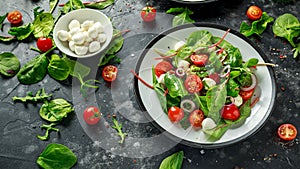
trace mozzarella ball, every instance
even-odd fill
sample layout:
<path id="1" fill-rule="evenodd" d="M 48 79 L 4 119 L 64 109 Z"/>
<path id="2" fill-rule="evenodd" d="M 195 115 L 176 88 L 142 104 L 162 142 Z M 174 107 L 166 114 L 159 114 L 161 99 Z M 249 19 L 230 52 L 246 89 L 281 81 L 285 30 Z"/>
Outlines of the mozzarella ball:
<path id="1" fill-rule="evenodd" d="M 91 26 L 88 30 L 88 36 L 92 38 L 97 38 L 98 34 L 98 33 L 97 29 L 93 26 Z"/>
<path id="2" fill-rule="evenodd" d="M 81 24 L 81 28 L 86 31 L 94 24 L 94 21 L 87 20 L 85 21 Z"/>
<path id="3" fill-rule="evenodd" d="M 205 130 L 209 130 L 215 128 L 217 126 L 213 119 L 209 118 L 205 118 L 202 122 L 202 129 Z"/>
<path id="4" fill-rule="evenodd" d="M 89 46 L 89 52 L 91 52 L 92 53 L 97 51 L 100 50 L 101 44 L 100 46 L 100 42 L 96 41 L 94 41 L 90 43 Z"/>
<path id="5" fill-rule="evenodd" d="M 88 51 L 88 47 L 84 46 L 79 46 L 75 45 L 75 52 L 76 54 L 81 56 L 86 54 Z"/>
<path id="6" fill-rule="evenodd" d="M 75 45 L 74 41 L 69 41 L 69 47 L 71 51 L 75 51 Z"/>
<path id="7" fill-rule="evenodd" d="M 98 33 L 97 40 L 98 41 L 101 43 L 104 43 L 106 41 L 107 37 L 105 34 L 101 33 L 99 35 Z"/>
<path id="8" fill-rule="evenodd" d="M 80 45 L 84 43 L 85 40 L 84 35 L 82 32 L 79 32 L 75 34 L 72 36 L 72 42 L 73 40 L 76 45 Z"/>
<path id="9" fill-rule="evenodd" d="M 236 97 L 234 97 L 234 104 L 238 107 L 242 105 L 243 103 L 243 98 L 239 95 Z"/>
<path id="10" fill-rule="evenodd" d="M 72 20 L 69 24 L 68 27 L 70 30 L 74 28 L 80 28 L 80 22 L 77 20 L 76 19 Z"/>
<path id="11" fill-rule="evenodd" d="M 97 29 L 98 33 L 100 33 L 104 32 L 104 28 L 102 24 L 100 22 L 96 22 L 93 26 Z"/>
<path id="12" fill-rule="evenodd" d="M 174 50 L 177 51 L 181 49 L 185 44 L 185 42 L 181 41 L 180 41 L 176 43 L 174 47 Z"/>
<path id="13" fill-rule="evenodd" d="M 207 89 L 211 88 L 211 87 L 216 85 L 216 83 L 213 79 L 209 78 L 203 78 L 203 80 L 201 81 L 205 82 L 206 86 L 205 84 L 205 89 Z"/>
<path id="14" fill-rule="evenodd" d="M 69 39 L 71 35 L 69 34 L 70 33 L 64 30 L 61 30 L 57 32 L 57 34 L 58 38 L 62 41 L 66 41 L 69 40 Z"/>
<path id="15" fill-rule="evenodd" d="M 75 28 L 70 29 L 69 34 L 72 36 L 76 34 L 77 33 L 81 32 L 80 28 L 79 27 L 75 27 Z"/>

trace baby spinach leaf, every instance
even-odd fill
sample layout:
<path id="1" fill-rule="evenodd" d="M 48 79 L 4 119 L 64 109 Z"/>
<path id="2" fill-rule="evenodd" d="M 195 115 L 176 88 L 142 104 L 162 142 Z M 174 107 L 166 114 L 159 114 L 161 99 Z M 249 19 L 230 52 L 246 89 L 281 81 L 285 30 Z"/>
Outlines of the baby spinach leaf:
<path id="1" fill-rule="evenodd" d="M 81 63 L 74 60 L 72 60 L 66 57 L 63 57 L 64 60 L 67 64 L 70 70 L 70 75 L 75 77 L 79 79 L 82 79 L 87 76 L 90 72 L 90 68 L 82 64 Z"/>
<path id="2" fill-rule="evenodd" d="M 9 28 L 11 29 L 8 32 L 9 34 L 14 36 L 19 40 L 23 40 L 29 37 L 34 30 L 34 29 L 31 23 L 29 23 L 27 24 L 22 26 L 16 27 Z"/>
<path id="3" fill-rule="evenodd" d="M 61 98 L 56 99 L 52 100 L 49 102 L 45 101 L 45 103 L 41 106 L 40 111 L 40 116 L 45 120 L 51 122 L 58 122 L 60 121 L 70 113 L 74 111 L 74 109 L 70 103 L 65 100 Z"/>
<path id="4" fill-rule="evenodd" d="M 177 78 L 175 74 L 166 73 L 164 77 L 164 81 L 166 86 L 168 90 L 168 94 L 172 97 L 174 98 L 180 96 L 178 97 L 182 97 L 188 94 L 188 93 L 183 84 L 183 81 L 179 78 Z"/>
<path id="5" fill-rule="evenodd" d="M 85 7 L 81 0 L 70 0 L 65 4 L 64 5 L 62 9 L 62 12 L 65 13 L 67 13 L 73 10 L 85 8 Z"/>
<path id="6" fill-rule="evenodd" d="M 174 14 L 178 14 L 173 18 L 172 25 L 173 27 L 189 23 L 193 23 L 195 22 L 194 20 L 190 18 L 190 14 L 191 16 L 194 12 L 187 8 L 188 7 L 184 8 L 181 7 L 177 8 L 171 8 L 165 12 L 168 14 L 172 13 Z"/>
<path id="7" fill-rule="evenodd" d="M 169 156 L 162 161 L 160 165 L 159 169 L 181 169 L 183 161 L 184 153 L 183 151 L 178 151 L 180 152 L 177 152 Z"/>
<path id="8" fill-rule="evenodd" d="M 218 122 L 216 127 L 212 129 L 208 130 L 203 130 L 206 135 L 208 136 L 208 140 L 213 141 L 219 140 L 229 128 L 231 125 L 226 123 L 222 120 L 218 120 L 220 121 Z"/>
<path id="9" fill-rule="evenodd" d="M 6 15 L 0 16 L 0 30 L 2 30 L 4 20 L 5 20 L 8 14 L 9 13 L 4 14 Z"/>
<path id="10" fill-rule="evenodd" d="M 70 69 L 65 60 L 61 58 L 60 57 L 60 56 L 56 54 L 52 54 L 51 57 L 50 62 L 47 68 L 48 72 L 49 75 L 53 78 L 60 81 L 63 80 L 67 79 L 70 73 Z"/>
<path id="11" fill-rule="evenodd" d="M 256 58 L 251 58 L 243 64 L 244 69 L 245 68 L 249 68 L 254 66 L 258 64 L 259 60 Z"/>
<path id="12" fill-rule="evenodd" d="M 186 45 L 188 46 L 192 46 L 193 48 L 194 49 L 198 49 L 196 48 L 207 46 L 211 44 L 212 37 L 213 37 L 211 33 L 209 31 L 205 30 L 199 30 L 201 31 L 196 31 L 192 33 L 188 36 Z"/>
<path id="13" fill-rule="evenodd" d="M 233 47 L 233 46 L 230 48 L 226 49 L 228 55 L 224 61 L 223 63 L 227 65 L 230 65 L 232 67 L 241 67 L 243 62 L 243 59 L 240 51 L 239 48 Z"/>
<path id="14" fill-rule="evenodd" d="M 47 12 L 45 12 L 38 15 L 37 16 L 34 20 L 33 23 L 33 35 L 36 37 L 34 38 L 44 37 L 48 37 L 54 26 L 54 19 L 51 13 Z"/>
<path id="15" fill-rule="evenodd" d="M 54 143 L 50 143 L 43 151 L 39 156 L 36 162 L 41 167 L 45 169 L 69 169 L 74 165 L 75 165 L 77 161 L 77 157 L 76 156 L 69 148 L 61 144 Z"/>
<path id="16" fill-rule="evenodd" d="M 13 53 L 9 52 L 5 52 L 0 54 L 0 72 L 1 74 L 9 77 L 13 76 L 18 73 L 18 72 L 20 68 L 20 62 L 19 60 Z"/>
<path id="17" fill-rule="evenodd" d="M 240 89 L 239 90 L 239 85 L 237 84 L 233 78 L 230 78 L 228 81 L 227 90 L 227 94 L 228 96 L 237 97 L 239 93 Z"/>
<path id="18" fill-rule="evenodd" d="M 84 3 L 85 7 L 91 8 L 98 9 L 102 10 L 103 9 L 104 9 L 109 6 L 113 4 L 114 2 L 114 0 L 107 0 L 103 1 L 93 2 L 85 4 Z"/>

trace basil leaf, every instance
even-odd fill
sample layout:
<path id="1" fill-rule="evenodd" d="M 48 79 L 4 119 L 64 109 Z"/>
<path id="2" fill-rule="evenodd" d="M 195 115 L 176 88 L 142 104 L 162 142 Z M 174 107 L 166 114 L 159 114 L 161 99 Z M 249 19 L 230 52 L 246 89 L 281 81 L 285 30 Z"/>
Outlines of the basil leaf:
<path id="1" fill-rule="evenodd" d="M 33 35 L 36 37 L 34 38 L 44 37 L 48 37 L 54 26 L 54 19 L 51 13 L 45 12 L 47 13 L 42 13 L 38 15 L 37 16 L 34 21 L 33 24 Z"/>
<path id="2" fill-rule="evenodd" d="M 20 62 L 18 58 L 12 53 L 9 52 L 5 52 L 0 54 L 0 73 L 6 76 L 13 76 L 18 73 L 18 72 L 20 68 Z"/>
<path id="3" fill-rule="evenodd" d="M 60 58 L 60 56 L 56 54 L 53 54 L 51 57 L 51 59 L 47 69 L 48 70 L 48 74 L 53 78 L 60 81 L 64 80 L 68 78 L 70 72 L 70 68 L 69 67 L 64 59 Z"/>
<path id="4" fill-rule="evenodd" d="M 6 15 L 0 16 L 0 30 L 2 30 L 4 20 L 5 20 L 8 14 L 9 13 L 4 14 Z"/>
<path id="5" fill-rule="evenodd" d="M 85 3 L 85 7 L 97 9 L 101 9 L 100 10 L 104 9 L 109 6 L 113 4 L 114 2 L 114 0 L 107 0 L 105 1 L 93 2 L 86 4 Z"/>
<path id="6" fill-rule="evenodd" d="M 180 152 L 177 152 L 166 158 L 161 162 L 159 169 L 181 169 L 184 155 L 183 151 L 178 151 Z"/>
<path id="7" fill-rule="evenodd" d="M 14 36 L 19 40 L 23 40 L 29 37 L 34 30 L 34 29 L 31 23 L 27 23 L 29 24 L 17 27 L 13 27 L 9 29 L 11 30 L 8 31 L 9 34 Z"/>
<path id="8" fill-rule="evenodd" d="M 46 76 L 47 72 L 47 67 L 49 62 L 45 55 L 43 54 L 36 57 L 25 64 L 20 70 L 17 75 L 18 80 L 22 83 L 25 84 L 33 84 L 38 82 L 42 80 Z"/>
<path id="9" fill-rule="evenodd" d="M 67 147 L 61 144 L 54 143 L 50 143 L 43 151 L 39 156 L 36 162 L 41 167 L 47 169 L 58 169 L 56 168 L 63 169 L 69 169 L 74 165 L 76 164 L 77 160 L 77 158 L 75 154 Z"/>

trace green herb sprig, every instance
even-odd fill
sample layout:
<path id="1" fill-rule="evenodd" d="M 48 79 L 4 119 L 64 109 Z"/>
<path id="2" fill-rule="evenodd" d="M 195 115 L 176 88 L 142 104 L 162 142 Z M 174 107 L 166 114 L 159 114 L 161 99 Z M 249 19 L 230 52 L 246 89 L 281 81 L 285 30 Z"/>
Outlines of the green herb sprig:
<path id="1" fill-rule="evenodd" d="M 120 144 L 123 144 L 126 136 L 127 136 L 127 133 L 124 133 L 122 130 L 122 124 L 118 122 L 116 116 L 114 115 L 112 119 L 114 125 L 111 127 L 116 130 L 118 135 L 119 135 L 121 139 L 119 141 Z"/>

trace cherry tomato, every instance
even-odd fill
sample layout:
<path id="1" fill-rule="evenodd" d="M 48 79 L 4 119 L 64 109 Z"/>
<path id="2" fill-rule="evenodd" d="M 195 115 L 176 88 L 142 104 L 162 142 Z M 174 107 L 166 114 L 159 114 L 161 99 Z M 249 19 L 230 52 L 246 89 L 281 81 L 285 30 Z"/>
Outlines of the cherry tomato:
<path id="1" fill-rule="evenodd" d="M 162 74 L 164 74 L 173 68 L 172 64 L 166 61 L 162 61 L 160 62 L 155 66 L 154 70 L 157 77 L 158 77 Z"/>
<path id="2" fill-rule="evenodd" d="M 38 37 L 37 43 L 36 41 L 37 46 L 40 51 L 45 52 L 52 48 L 53 45 L 52 40 L 51 38 L 41 37 L 39 39 Z"/>
<path id="3" fill-rule="evenodd" d="M 189 116 L 189 121 L 192 126 L 196 128 L 198 128 L 202 127 L 202 122 L 204 119 L 204 115 L 203 111 L 202 111 L 198 109 L 199 110 L 194 110 Z"/>
<path id="4" fill-rule="evenodd" d="M 233 120 L 233 121 L 238 119 L 240 116 L 240 112 L 237 106 L 233 104 L 227 104 L 226 106 L 225 104 L 221 110 L 221 115 L 223 119 L 229 120 Z"/>
<path id="5" fill-rule="evenodd" d="M 10 23 L 14 25 L 18 25 L 22 23 L 22 16 L 21 12 L 20 12 L 16 10 L 13 11 L 8 13 L 7 18 L 7 19 Z"/>
<path id="6" fill-rule="evenodd" d="M 201 90 L 203 87 L 203 83 L 199 76 L 193 74 L 188 76 L 187 77 L 184 83 L 185 87 L 188 91 L 190 93 L 196 93 L 200 91 L 201 91 Z"/>
<path id="7" fill-rule="evenodd" d="M 184 111 L 180 108 L 176 106 L 171 106 L 173 107 L 170 107 L 168 111 L 168 115 L 169 119 L 173 122 L 178 122 L 183 119 L 184 115 Z"/>
<path id="8" fill-rule="evenodd" d="M 105 81 L 111 82 L 115 80 L 116 80 L 117 75 L 118 71 L 118 68 L 116 66 L 112 65 L 108 65 L 104 67 L 102 71 L 102 76 Z"/>
<path id="9" fill-rule="evenodd" d="M 205 65 L 208 60 L 208 55 L 204 54 L 194 54 L 190 56 L 190 58 L 193 63 L 194 64 L 198 66 L 205 66 Z"/>
<path id="10" fill-rule="evenodd" d="M 87 107 L 84 111 L 83 116 L 86 123 L 90 125 L 94 125 L 98 123 L 101 117 L 101 114 L 98 108 L 94 106 L 91 106 Z"/>
<path id="11" fill-rule="evenodd" d="M 263 12 L 262 11 L 260 7 L 256 6 L 250 6 L 247 11 L 246 14 L 249 19 L 253 21 L 256 20 L 260 19 L 262 15 Z"/>
<path id="12" fill-rule="evenodd" d="M 253 89 L 252 89 L 248 91 L 244 91 L 240 90 L 239 94 L 242 98 L 244 101 L 245 101 L 251 98 L 254 92 L 255 88 Z"/>
<path id="13" fill-rule="evenodd" d="M 290 141 L 291 140 L 295 139 L 297 135 L 297 130 L 295 126 L 291 124 L 288 123 L 280 125 L 277 132 L 279 137 L 284 140 Z"/>
<path id="14" fill-rule="evenodd" d="M 148 6 L 144 7 L 141 11 L 140 14 L 142 18 L 145 22 L 150 22 L 154 20 L 156 16 L 156 9 L 154 7 L 150 6 Z"/>

